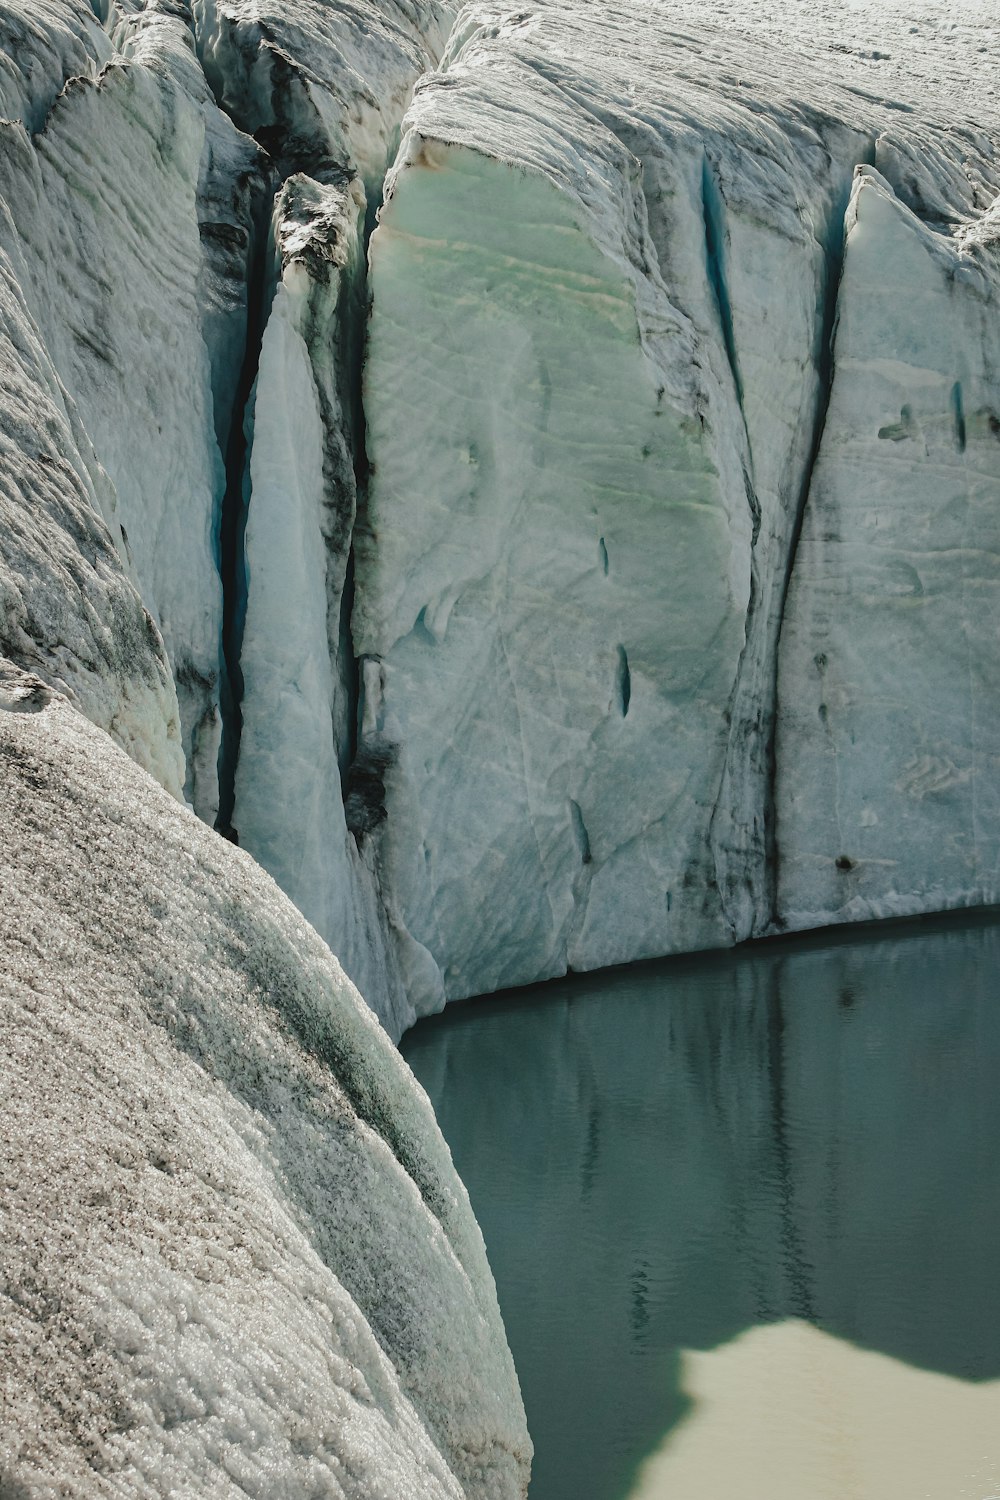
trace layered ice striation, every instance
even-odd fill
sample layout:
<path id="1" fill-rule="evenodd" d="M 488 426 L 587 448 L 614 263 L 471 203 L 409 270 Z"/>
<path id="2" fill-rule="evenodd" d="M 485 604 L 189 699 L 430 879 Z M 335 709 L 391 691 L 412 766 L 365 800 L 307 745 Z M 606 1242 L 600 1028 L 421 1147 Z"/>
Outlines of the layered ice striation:
<path id="1" fill-rule="evenodd" d="M 216 422 L 216 367 L 225 364 L 225 345 L 242 344 L 245 312 L 240 186 L 259 152 L 218 112 L 197 61 L 189 18 L 178 6 L 125 4 L 110 7 L 103 31 L 88 6 L 51 0 L 28 18 L 7 6 L 0 20 L 0 38 L 8 65 L 21 82 L 19 101 L 11 82 L 0 152 L 0 196 L 5 206 L 2 235 L 24 302 L 113 491 L 115 517 L 106 515 L 165 643 L 180 706 L 187 797 L 209 821 L 218 807 L 217 762 L 220 732 L 222 599 L 216 534 L 226 475 Z M 221 257 L 199 231 L 221 217 L 232 231 L 229 253 Z M 220 161 L 225 164 L 225 187 L 217 183 Z"/>
<path id="2" fill-rule="evenodd" d="M 898 558 L 871 549 L 860 522 L 882 495 L 901 526 L 913 526 L 911 447 L 875 433 L 937 400 L 947 444 L 919 471 L 929 543 L 955 560 L 947 608 L 934 627 L 975 658 L 976 692 L 949 682 L 953 724 L 927 752 L 971 783 L 996 781 L 985 759 L 975 776 L 950 740 L 977 742 L 987 757 L 992 652 L 982 610 L 969 603 L 969 569 L 979 567 L 988 599 L 993 555 L 970 507 L 983 509 L 1000 473 L 1000 451 L 987 444 L 992 295 L 997 285 L 984 212 L 998 192 L 994 145 L 986 133 L 948 118 L 957 107 L 945 86 L 893 71 L 893 92 L 840 85 L 818 64 L 751 27 L 624 3 L 607 12 L 558 1 L 528 11 L 513 6 L 467 7 L 438 72 L 422 80 L 370 248 L 374 308 L 364 386 L 372 473 L 356 542 L 355 648 L 365 664 L 362 722 L 381 751 L 385 815 L 374 835 L 400 930 L 433 962 L 410 974 L 411 1001 L 429 1010 L 446 999 L 664 952 L 720 945 L 772 929 L 776 921 L 821 921 L 849 910 L 836 864 L 845 835 L 824 826 L 834 800 L 826 773 L 830 728 L 799 710 L 801 668 L 792 659 L 800 648 L 812 661 L 830 632 L 869 664 L 881 617 L 866 636 L 831 579 L 812 595 L 826 482 L 850 493 L 858 551 L 837 565 L 866 594 L 893 592 Z M 892 185 L 888 212 L 922 246 L 916 280 L 894 240 L 869 253 L 893 287 L 893 311 L 856 287 L 857 163 L 868 163 Z M 922 713 L 929 682 L 917 614 L 894 610 L 899 649 L 882 651 L 902 699 L 892 733 L 905 740 Z M 839 410 L 868 411 L 880 339 L 934 344 L 937 319 L 957 310 L 930 366 L 882 348 L 880 416 L 870 442 L 848 463 Z M 902 846 L 914 872 L 903 881 L 937 906 L 952 877 L 937 857 L 942 828 L 912 818 Z M 861 740 L 883 730 L 844 709 L 839 750 L 875 805 L 886 774 Z M 959 857 L 993 869 L 983 808 L 968 814 Z M 801 837 L 832 873 L 814 895 L 795 891 Z M 938 276 L 942 301 L 932 311 L 910 295 Z M 840 365 L 849 326 L 867 353 Z M 788 579 L 802 626 L 783 627 Z M 795 732 L 773 733 L 787 697 Z M 974 819 L 980 854 L 966 853 Z"/>
<path id="3" fill-rule="evenodd" d="M 0 1275 L 0 1489 L 6 1495 L 325 1495 L 355 1499 L 516 1500 L 526 1492 L 530 1444 L 480 1233 L 425 1094 L 329 951 L 256 863 L 203 826 L 43 682 L 3 661 L 0 665 L 0 797 L 4 810 L 0 912 L 3 1127 Z"/>

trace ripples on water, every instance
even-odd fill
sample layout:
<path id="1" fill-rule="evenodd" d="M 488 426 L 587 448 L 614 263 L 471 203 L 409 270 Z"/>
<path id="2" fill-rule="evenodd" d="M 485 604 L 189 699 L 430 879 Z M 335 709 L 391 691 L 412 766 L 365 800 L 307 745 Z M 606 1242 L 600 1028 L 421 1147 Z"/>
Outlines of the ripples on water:
<path id="1" fill-rule="evenodd" d="M 1000 1499 L 1000 922 L 993 918 L 917 925 L 574 978 L 505 998 L 470 1002 L 414 1029 L 402 1048 L 431 1098 L 484 1232 L 536 1449 L 530 1500 L 717 1500 L 730 1490 L 744 1500 L 843 1500 Z"/>

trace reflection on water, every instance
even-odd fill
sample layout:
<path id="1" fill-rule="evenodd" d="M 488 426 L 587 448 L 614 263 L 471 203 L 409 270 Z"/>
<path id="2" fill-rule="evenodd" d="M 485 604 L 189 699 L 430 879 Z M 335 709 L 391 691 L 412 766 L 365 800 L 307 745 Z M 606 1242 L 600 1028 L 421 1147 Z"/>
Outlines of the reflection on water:
<path id="1" fill-rule="evenodd" d="M 536 1448 L 531 1500 L 659 1500 L 718 1500 L 718 1473 L 708 1468 L 701 1488 L 690 1465 L 719 1442 L 712 1423 L 734 1424 L 738 1390 L 745 1385 L 748 1404 L 786 1401 L 781 1381 L 767 1386 L 768 1350 L 811 1349 L 808 1339 L 747 1331 L 798 1319 L 836 1336 L 836 1380 L 847 1380 L 843 1340 L 883 1355 L 871 1400 L 939 1411 L 942 1454 L 959 1399 L 935 1401 L 930 1373 L 954 1378 L 948 1392 L 1000 1378 L 1000 921 L 990 920 L 901 929 L 574 979 L 502 1000 L 470 1002 L 414 1029 L 403 1050 L 429 1092 L 483 1228 Z M 784 1465 L 819 1464 L 788 1493 L 821 1496 L 824 1455 L 863 1449 L 835 1422 L 818 1429 L 811 1458 L 786 1445 Z M 984 1498 L 1000 1487 L 963 1474 L 908 1494 Z M 887 1466 L 907 1427 L 905 1410 L 879 1424 Z M 748 1471 L 765 1460 L 749 1453 L 742 1465 L 742 1493 L 781 1493 Z M 981 1443 L 985 1476 L 1000 1457 L 1000 1416 Z M 892 1379 L 900 1363 L 928 1373 L 927 1383 Z M 857 1489 L 864 1500 L 887 1500 L 891 1489 Z M 674 1484 L 668 1463 L 688 1463 Z M 681 1351 L 718 1351 L 700 1362 Z"/>
<path id="2" fill-rule="evenodd" d="M 1000 1500 L 1000 1381 L 973 1383 L 916 1368 L 839 1340 L 802 1321 L 757 1327 L 719 1350 L 683 1355 L 683 1388 L 693 1401 L 688 1415 L 641 1470 L 628 1500 L 677 1500 L 694 1496 L 729 1497 L 746 1500 L 911 1500 L 928 1495 L 938 1500 Z"/>

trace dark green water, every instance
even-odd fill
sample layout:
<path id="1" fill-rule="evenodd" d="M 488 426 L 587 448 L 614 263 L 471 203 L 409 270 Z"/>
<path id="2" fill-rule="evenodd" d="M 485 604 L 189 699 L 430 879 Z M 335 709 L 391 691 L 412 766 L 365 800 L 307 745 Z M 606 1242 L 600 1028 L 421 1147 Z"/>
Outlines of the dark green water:
<path id="1" fill-rule="evenodd" d="M 680 1382 L 681 1350 L 713 1350 L 755 1327 L 794 1317 L 913 1367 L 979 1383 L 1000 1377 L 1000 919 L 856 930 L 843 937 L 576 978 L 507 997 L 458 1005 L 408 1034 L 402 1049 L 432 1100 L 483 1229 L 536 1449 L 530 1500 L 624 1500 L 645 1457 L 660 1448 L 690 1408 Z"/>

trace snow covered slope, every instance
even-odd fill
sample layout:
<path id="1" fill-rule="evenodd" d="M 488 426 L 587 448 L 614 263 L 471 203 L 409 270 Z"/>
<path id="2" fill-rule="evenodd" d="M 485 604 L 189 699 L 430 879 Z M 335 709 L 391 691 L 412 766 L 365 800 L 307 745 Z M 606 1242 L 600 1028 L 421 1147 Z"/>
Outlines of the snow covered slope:
<path id="1" fill-rule="evenodd" d="M 889 22 L 898 58 L 844 63 L 853 18 L 824 58 L 799 54 L 781 27 L 796 5 L 747 26 L 680 5 L 592 7 L 556 0 L 539 7 L 469 6 L 458 19 L 441 71 L 419 85 L 371 251 L 374 308 L 365 388 L 372 481 L 358 541 L 354 638 L 366 668 L 363 717 L 384 760 L 381 856 L 407 935 L 435 958 L 416 1006 L 581 968 L 739 940 L 772 926 L 776 856 L 789 881 L 780 910 L 819 921 L 836 884 L 814 901 L 793 889 L 799 837 L 812 857 L 819 835 L 787 818 L 785 786 L 821 819 L 830 801 L 821 721 L 773 742 L 780 635 L 783 691 L 797 712 L 800 679 L 782 628 L 785 598 L 801 525 L 807 550 L 814 521 L 811 482 L 841 460 L 825 410 L 846 380 L 830 359 L 832 332 L 854 293 L 853 240 L 841 290 L 845 218 L 856 164 L 870 162 L 891 182 L 907 221 L 928 220 L 973 281 L 936 377 L 945 418 L 963 360 L 985 373 L 993 267 L 972 229 L 999 191 L 994 136 L 960 119 L 955 76 L 927 82 L 927 33 Z M 933 872 L 920 888 L 941 892 L 954 878 L 936 859 L 940 830 L 925 821 L 910 829 L 906 859 Z M 900 261 L 896 310 L 866 348 L 917 313 L 908 261 Z M 989 99 L 998 40 L 978 11 L 986 58 L 975 57 L 981 104 Z M 896 669 L 911 694 L 894 732 L 906 733 L 929 683 L 908 673 L 904 652 Z M 871 456 L 903 507 L 909 479 L 876 439 Z M 977 671 L 998 690 L 989 626 L 975 623 Z M 862 752 L 854 758 L 876 804 L 890 770 Z M 982 486 L 1000 477 L 1000 449 L 983 441 Z M 938 477 L 926 472 L 927 513 L 946 505 Z M 986 435 L 993 397 L 978 385 L 972 400 Z M 971 462 L 951 444 L 946 491 Z M 968 738 L 969 696 L 954 705 L 957 739 Z M 893 388 L 896 420 L 909 392 L 902 374 Z M 999 853 L 980 816 L 988 867 Z M 828 631 L 827 610 L 807 649 Z"/>
<path id="2" fill-rule="evenodd" d="M 331 1497 L 513 1500 L 525 1493 L 530 1445 L 480 1234 L 424 1093 L 327 949 L 251 859 L 205 828 L 37 678 L 0 665 L 0 889 L 3 1181 L 0 1193 L 0 1491 L 9 1494 Z"/>

